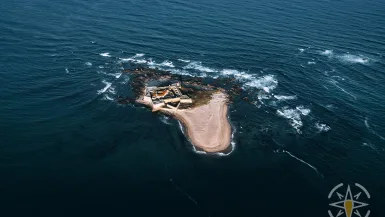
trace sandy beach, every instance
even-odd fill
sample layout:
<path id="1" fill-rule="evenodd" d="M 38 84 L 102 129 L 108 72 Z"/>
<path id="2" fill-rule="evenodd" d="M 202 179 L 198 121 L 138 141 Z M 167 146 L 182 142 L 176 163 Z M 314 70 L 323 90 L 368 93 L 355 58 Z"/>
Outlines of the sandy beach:
<path id="1" fill-rule="evenodd" d="M 182 122 L 186 129 L 186 133 L 193 145 L 207 152 L 219 152 L 225 150 L 231 144 L 231 127 L 227 117 L 227 96 L 221 92 L 213 94 L 212 98 L 209 103 L 195 108 L 175 111 L 174 114 L 175 118 Z"/>
<path id="2" fill-rule="evenodd" d="M 226 150 L 229 146 L 231 142 L 231 127 L 227 117 L 228 103 L 226 94 L 222 92 L 218 92 L 213 94 L 211 99 L 208 104 L 202 105 L 194 108 L 186 109 L 174 109 L 166 108 L 156 109 L 162 112 L 171 115 L 181 122 L 185 127 L 187 136 L 193 145 L 207 152 L 218 152 Z M 146 105 L 154 110 L 154 107 L 149 97 L 143 96 L 135 102 Z"/>

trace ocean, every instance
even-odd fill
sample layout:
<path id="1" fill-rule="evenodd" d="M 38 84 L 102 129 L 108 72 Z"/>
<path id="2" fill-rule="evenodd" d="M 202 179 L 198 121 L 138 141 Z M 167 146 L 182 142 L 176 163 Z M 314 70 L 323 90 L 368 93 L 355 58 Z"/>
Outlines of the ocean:
<path id="1" fill-rule="evenodd" d="M 331 200 L 327 197 L 333 187 L 341 183 L 352 186 L 357 183 L 365 187 L 372 197 L 366 200 L 372 216 L 384 216 L 385 197 L 385 0 L 362 1 L 356 0 L 263 0 L 257 1 L 201 0 L 95 1 L 73 0 L 56 1 L 38 0 L 4 0 L 0 5 L 0 217 L 18 216 L 199 216 L 222 217 L 328 216 Z M 123 66 L 130 63 L 167 70 L 175 74 L 216 78 L 234 77 L 248 94 L 249 102 L 239 99 L 232 102 L 229 109 L 229 119 L 234 130 L 231 153 L 211 155 L 196 152 L 183 133 L 178 122 L 137 105 L 121 105 L 115 101 L 119 96 L 132 97 L 129 73 L 123 73 Z"/>

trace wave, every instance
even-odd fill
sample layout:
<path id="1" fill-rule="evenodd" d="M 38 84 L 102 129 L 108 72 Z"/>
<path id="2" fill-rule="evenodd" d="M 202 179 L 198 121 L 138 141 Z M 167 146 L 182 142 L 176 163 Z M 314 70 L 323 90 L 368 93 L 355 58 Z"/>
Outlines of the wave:
<path id="1" fill-rule="evenodd" d="M 369 63 L 369 61 L 370 59 L 366 57 L 359 56 L 350 54 L 342 54 L 344 55 L 340 55 L 336 57 L 342 61 L 342 62 L 349 63 L 356 63 L 365 64 Z"/>
<path id="2" fill-rule="evenodd" d="M 150 66 L 168 67 L 172 68 L 176 67 L 172 64 L 174 63 L 168 60 L 165 60 L 161 63 L 157 63 L 151 59 L 147 61 L 147 64 Z"/>
<path id="3" fill-rule="evenodd" d="M 245 83 L 245 86 L 249 87 L 253 87 L 258 89 L 262 89 L 266 91 L 267 92 L 269 92 L 277 87 L 278 83 L 278 82 L 274 75 L 264 75 L 266 76 L 259 77 L 250 81 Z"/>
<path id="4" fill-rule="evenodd" d="M 102 99 L 104 100 L 113 101 L 114 99 L 110 97 L 106 94 L 105 94 Z"/>
<path id="5" fill-rule="evenodd" d="M 308 61 L 307 65 L 308 64 L 309 65 L 313 65 L 317 63 L 313 61 Z"/>
<path id="6" fill-rule="evenodd" d="M 85 65 L 90 66 L 92 66 L 92 63 L 90 62 L 86 62 Z"/>
<path id="7" fill-rule="evenodd" d="M 102 81 L 105 85 L 105 87 L 97 91 L 98 94 L 101 94 L 105 92 L 111 87 L 112 83 L 108 82 L 104 80 Z"/>
<path id="8" fill-rule="evenodd" d="M 318 123 L 315 123 L 315 126 L 318 130 L 318 132 L 326 132 L 330 130 L 331 130 L 331 128 L 325 124 L 320 123 L 316 122 Z"/>
<path id="9" fill-rule="evenodd" d="M 160 119 L 164 124 L 171 125 L 170 120 L 170 118 L 166 116 L 160 116 Z"/>
<path id="10" fill-rule="evenodd" d="M 298 97 L 295 95 L 291 96 L 279 95 L 274 95 L 274 98 L 278 99 L 279 101 L 292 100 L 296 99 Z"/>
<path id="11" fill-rule="evenodd" d="M 324 50 L 326 51 L 321 51 L 320 54 L 326 56 L 332 56 L 334 54 L 333 51 L 334 50 Z"/>
<path id="12" fill-rule="evenodd" d="M 229 75 L 233 76 L 238 79 L 243 80 L 243 79 L 245 80 L 249 80 L 253 79 L 253 75 L 246 73 L 242 71 L 240 71 L 233 69 L 223 69 L 221 72 L 222 75 L 227 76 L 231 76 Z"/>
<path id="13" fill-rule="evenodd" d="M 193 69 L 204 72 L 210 73 L 217 72 L 217 70 L 204 66 L 203 66 L 201 62 L 194 61 L 192 62 L 191 62 L 187 65 L 182 68 L 185 69 Z"/>
<path id="14" fill-rule="evenodd" d="M 298 132 L 296 133 L 302 134 L 301 129 L 303 125 L 302 121 L 301 116 L 306 116 L 312 111 L 302 106 L 297 106 L 295 109 L 289 108 L 286 106 L 281 109 L 278 109 L 277 112 L 278 115 L 290 120 L 289 121 L 290 125 Z"/>
<path id="15" fill-rule="evenodd" d="M 319 53 L 322 55 L 327 56 L 330 58 L 335 58 L 339 60 L 340 62 L 350 64 L 356 64 L 356 63 L 365 65 L 374 60 L 362 55 L 356 55 L 347 53 L 345 54 L 334 54 L 333 50 L 326 50 Z"/>
<path id="16" fill-rule="evenodd" d="M 69 69 L 67 68 L 65 68 L 65 72 L 68 73 L 69 73 Z"/>
<path id="17" fill-rule="evenodd" d="M 187 63 L 192 62 L 190 60 L 178 59 L 178 61 Z"/>
<path id="18" fill-rule="evenodd" d="M 112 57 L 109 55 L 111 54 L 107 52 L 105 53 L 101 53 L 98 55 L 105 57 Z"/>
<path id="19" fill-rule="evenodd" d="M 299 48 L 297 49 L 301 52 L 299 53 L 302 53 L 306 50 L 303 48 Z"/>

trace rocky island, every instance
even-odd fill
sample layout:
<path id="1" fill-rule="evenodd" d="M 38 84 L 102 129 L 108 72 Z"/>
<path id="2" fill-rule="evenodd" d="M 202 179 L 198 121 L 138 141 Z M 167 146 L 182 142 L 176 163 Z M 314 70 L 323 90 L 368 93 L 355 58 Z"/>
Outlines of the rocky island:
<path id="1" fill-rule="evenodd" d="M 225 82 L 212 79 L 206 80 L 205 79 L 188 76 L 175 75 L 167 71 L 139 67 L 134 69 L 126 69 L 125 72 L 131 73 L 131 84 L 135 97 L 135 103 L 143 104 L 148 107 L 154 112 L 159 112 L 173 117 L 182 123 L 186 135 L 196 149 L 202 151 L 210 153 L 231 151 L 231 141 L 232 129 L 228 117 L 228 104 L 231 98 L 229 93 L 237 93 L 240 89 L 233 86 L 227 91 L 224 87 Z"/>

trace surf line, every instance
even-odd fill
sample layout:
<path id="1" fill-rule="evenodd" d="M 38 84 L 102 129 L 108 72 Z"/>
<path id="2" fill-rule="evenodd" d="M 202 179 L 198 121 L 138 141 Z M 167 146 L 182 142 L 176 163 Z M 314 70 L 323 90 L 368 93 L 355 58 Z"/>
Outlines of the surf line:
<path id="1" fill-rule="evenodd" d="M 318 171 L 318 169 L 305 161 L 297 157 L 288 151 L 284 150 L 281 151 L 283 152 L 279 152 L 279 150 L 275 151 L 277 153 L 285 153 L 292 157 L 293 158 L 308 166 L 314 170 L 318 174 L 323 178 L 325 177 Z"/>
<path id="2" fill-rule="evenodd" d="M 193 198 L 187 193 L 176 184 L 175 183 L 172 179 L 170 179 L 170 183 L 175 187 L 178 192 L 188 197 L 188 199 L 194 203 L 196 207 L 197 207 L 202 211 L 203 211 L 202 207 L 198 204 L 196 200 Z M 211 216 L 207 214 L 208 217 L 212 217 Z"/>

